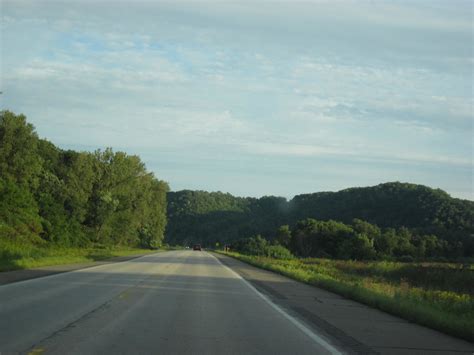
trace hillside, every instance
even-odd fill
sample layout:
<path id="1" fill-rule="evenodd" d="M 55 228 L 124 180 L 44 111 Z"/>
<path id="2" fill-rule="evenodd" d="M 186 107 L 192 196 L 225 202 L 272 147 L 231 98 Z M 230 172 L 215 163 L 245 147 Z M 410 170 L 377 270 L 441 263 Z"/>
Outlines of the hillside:
<path id="1" fill-rule="evenodd" d="M 243 198 L 221 193 L 212 193 L 201 191 L 168 192 L 168 223 L 166 238 L 169 243 L 189 243 L 198 242 L 209 245 L 220 243 L 228 243 L 237 239 L 259 234 L 271 239 L 275 236 L 278 226 L 286 224 L 295 225 L 297 221 L 307 218 L 322 220 L 335 220 L 348 223 L 356 218 L 372 223 L 384 228 L 396 228 L 407 227 L 419 233 L 432 234 L 453 242 L 460 241 L 470 246 L 474 237 L 474 202 L 450 197 L 446 192 L 420 185 L 396 182 L 392 182 L 370 187 L 351 188 L 335 192 L 321 192 L 296 196 L 290 201 L 280 197 Z"/>
<path id="2" fill-rule="evenodd" d="M 167 183 L 156 178 L 138 157 L 109 149 L 92 152 L 79 152 L 61 149 L 50 142 L 40 138 L 25 116 L 2 110 L 0 118 L 0 242 L 31 243 L 68 247 L 107 246 L 136 246 L 155 247 L 161 245 L 165 233 L 166 242 L 170 244 L 186 244 L 199 243 L 209 246 L 227 243 L 259 234 L 271 240 L 279 236 L 278 228 L 286 224 L 289 231 L 307 218 L 320 221 L 332 220 L 352 225 L 355 218 L 377 226 L 390 235 L 393 231 L 385 230 L 392 227 L 400 235 L 412 235 L 410 243 L 420 244 L 419 237 L 434 237 L 443 241 L 442 249 L 450 256 L 474 256 L 474 202 L 453 198 L 441 190 L 413 184 L 393 182 L 370 187 L 351 188 L 335 192 L 321 192 L 295 196 L 290 202 L 281 197 L 265 196 L 261 198 L 237 197 L 227 193 L 185 190 L 169 193 Z M 302 225 L 320 225 L 314 222 Z"/>
<path id="3" fill-rule="evenodd" d="M 309 217 L 325 220 L 331 219 L 348 222 L 355 218 L 362 219 L 379 226 L 397 228 L 401 226 L 446 234 L 446 236 L 456 232 L 470 234 L 474 233 L 474 202 L 450 197 L 447 193 L 439 189 L 434 189 L 421 185 L 396 182 L 390 182 L 371 187 L 351 188 L 335 192 L 325 192 L 297 195 L 290 202 L 294 215 L 298 219 Z"/>
<path id="4" fill-rule="evenodd" d="M 246 198 L 237 197 L 219 192 L 212 192 L 183 190 L 176 192 L 169 192 L 167 196 L 168 206 L 167 212 L 168 224 L 166 231 L 166 242 L 173 244 L 183 244 L 187 245 L 198 242 L 207 245 L 215 245 L 215 243 L 223 243 L 243 237 L 260 233 L 270 236 L 288 217 L 287 211 L 288 205 L 286 199 L 280 197 Z"/>

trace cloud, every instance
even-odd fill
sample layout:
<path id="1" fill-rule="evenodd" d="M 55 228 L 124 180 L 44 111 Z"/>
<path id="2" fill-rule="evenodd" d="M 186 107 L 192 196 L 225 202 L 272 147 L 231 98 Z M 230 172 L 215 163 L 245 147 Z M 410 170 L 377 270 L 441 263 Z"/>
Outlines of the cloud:
<path id="1" fill-rule="evenodd" d="M 439 164 L 469 168 L 471 167 L 472 161 L 466 158 L 460 158 L 449 156 L 438 156 L 419 154 L 407 151 L 392 152 L 380 150 L 374 151 L 365 147 L 334 146 L 320 145 L 290 144 L 253 142 L 244 146 L 249 153 L 260 155 L 307 157 L 343 158 L 355 161 L 373 161 L 398 164 L 400 163 L 411 164 Z"/>
<path id="2" fill-rule="evenodd" d="M 465 130 L 470 128 L 471 122 L 473 102 L 471 90 L 460 85 L 463 80 L 449 73 L 440 72 L 427 68 L 406 68 L 395 65 L 381 67 L 368 63 L 364 66 L 339 63 L 335 61 L 319 60 L 303 57 L 294 65 L 291 73 L 294 85 L 294 94 L 300 98 L 293 109 L 293 116 L 317 122 L 324 121 L 358 121 L 371 122 L 376 121 L 416 123 L 415 127 L 421 127 L 425 130 Z"/>
<path id="3" fill-rule="evenodd" d="M 453 187 L 472 161 L 472 42 L 470 2 L 459 2 L 457 7 L 441 2 L 352 2 L 342 1 L 272 2 L 272 6 L 259 7 L 253 2 L 143 2 L 137 3 L 102 1 L 7 1 L 2 2 L 2 107 L 26 113 L 43 135 L 60 144 L 93 147 L 114 146 L 132 150 L 156 152 L 150 160 L 164 161 L 159 154 L 174 156 L 186 167 L 204 155 L 212 163 L 216 177 L 231 159 L 238 168 L 251 160 L 250 169 L 263 176 L 269 171 L 259 161 L 278 160 L 283 166 L 295 162 L 293 177 L 309 169 L 299 159 L 314 162 L 333 160 L 341 166 L 330 171 L 333 181 L 349 162 L 360 166 L 360 178 L 373 181 L 376 167 L 384 167 L 402 181 L 410 166 L 410 177 L 433 182 L 433 166 L 448 167 L 454 173 L 443 183 Z M 320 171 L 313 176 L 323 179 L 324 173 Z"/>

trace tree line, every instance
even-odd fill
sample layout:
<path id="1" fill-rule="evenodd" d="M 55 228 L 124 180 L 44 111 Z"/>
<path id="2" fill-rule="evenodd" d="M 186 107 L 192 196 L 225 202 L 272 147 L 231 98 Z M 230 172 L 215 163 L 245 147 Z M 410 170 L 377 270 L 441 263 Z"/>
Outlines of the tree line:
<path id="1" fill-rule="evenodd" d="M 472 239 L 466 240 L 466 244 L 458 242 L 454 243 L 441 239 L 434 235 L 418 234 L 413 230 L 403 227 L 398 229 L 390 228 L 382 229 L 375 225 L 359 219 L 354 219 L 351 224 L 347 224 L 333 220 L 323 221 L 308 218 L 297 222 L 293 229 L 288 225 L 281 226 L 276 232 L 276 238 L 268 240 L 259 235 L 238 240 L 232 243 L 230 249 L 246 254 L 288 259 L 294 256 L 359 260 L 388 259 L 395 259 L 405 261 L 412 261 L 416 259 L 435 259 L 439 260 L 454 259 L 465 257 L 473 257 L 466 250 L 473 250 L 474 243 Z"/>
<path id="2" fill-rule="evenodd" d="M 71 150 L 62 150 L 47 140 L 39 138 L 33 125 L 27 122 L 25 115 L 17 115 L 8 111 L 1 111 L 0 117 L 0 237 L 4 240 L 64 246 L 133 246 L 156 247 L 162 243 L 166 224 L 166 194 L 169 189 L 167 183 L 157 179 L 145 166 L 138 156 L 128 155 L 123 152 L 113 152 L 110 148 L 93 152 L 78 152 Z"/>
<path id="3" fill-rule="evenodd" d="M 24 241 L 69 246 L 111 245 L 157 247 L 164 242 L 174 245 L 190 245 L 198 242 L 206 246 L 234 244 L 240 239 L 261 235 L 256 244 L 267 243 L 273 254 L 286 253 L 280 248 L 287 248 L 295 255 L 353 258 L 381 256 L 442 257 L 474 257 L 474 202 L 453 198 L 443 191 L 420 185 L 395 182 L 362 188 L 352 188 L 336 192 L 321 192 L 296 196 L 290 201 L 282 197 L 242 198 L 227 193 L 185 190 L 170 193 L 167 183 L 158 179 L 148 171 L 139 157 L 108 149 L 91 152 L 79 152 L 61 149 L 50 142 L 39 137 L 24 115 L 17 115 L 8 111 L 1 111 L 0 117 L 0 240 Z M 289 231 L 287 242 L 281 242 L 282 224 Z"/>
<path id="4" fill-rule="evenodd" d="M 168 217 L 167 238 L 171 243 L 184 244 L 200 243 L 209 246 L 228 244 L 235 245 L 236 241 L 258 235 L 271 244 L 278 238 L 280 225 L 287 225 L 295 239 L 289 250 L 299 256 L 315 256 L 346 257 L 351 249 L 358 250 L 354 258 L 364 254 L 368 259 L 375 256 L 444 257 L 453 258 L 474 256 L 474 202 L 450 197 L 446 192 L 421 185 L 394 182 L 363 188 L 352 188 L 336 192 L 325 192 L 295 196 L 290 202 L 281 197 L 267 196 L 259 199 L 235 197 L 218 192 L 192 191 L 187 190 L 168 193 Z M 329 239 L 336 244 L 338 249 L 320 246 L 326 238 L 320 240 L 317 233 L 310 232 L 312 227 L 335 232 L 335 236 Z M 371 226 L 369 234 L 359 231 L 362 225 Z"/>

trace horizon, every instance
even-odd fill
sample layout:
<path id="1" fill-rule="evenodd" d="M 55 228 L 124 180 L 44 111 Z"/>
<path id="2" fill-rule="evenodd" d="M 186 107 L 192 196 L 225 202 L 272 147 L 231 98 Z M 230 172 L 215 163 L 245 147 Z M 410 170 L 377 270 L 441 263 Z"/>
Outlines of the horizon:
<path id="1" fill-rule="evenodd" d="M 434 190 L 440 189 L 451 197 L 474 202 L 474 196 L 470 197 L 458 197 L 453 195 L 449 192 L 437 186 L 432 186 L 424 184 L 415 183 L 410 181 L 390 180 L 377 182 L 370 185 L 350 185 L 334 190 L 303 191 L 295 194 L 286 196 L 282 194 L 277 194 L 243 195 L 237 194 L 224 190 L 208 190 L 200 188 L 193 189 L 185 187 L 178 189 L 172 189 L 171 186 L 171 182 L 164 180 L 170 187 L 170 192 L 191 191 L 201 191 L 211 193 L 219 193 L 230 194 L 235 197 L 244 198 L 259 198 L 271 196 L 285 198 L 287 201 L 291 201 L 295 196 L 307 194 L 330 192 L 336 193 L 347 189 L 356 188 L 368 188 L 391 183 L 398 183 L 424 186 Z M 98 149 L 103 150 L 107 148 L 111 148 L 115 151 L 122 151 L 111 147 L 99 147 L 101 148 L 77 150 L 82 151 L 92 152 Z M 60 148 L 63 149 L 75 149 L 73 148 Z M 158 175 L 157 178 L 162 179 Z M 139 158 L 143 161 L 142 157 Z"/>
<path id="2" fill-rule="evenodd" d="M 170 192 L 193 191 L 205 192 L 210 193 L 217 193 L 230 194 L 234 197 L 241 198 L 254 198 L 259 199 L 265 197 L 272 197 L 285 198 L 289 202 L 295 197 L 301 195 L 306 195 L 320 193 L 327 193 L 325 192 L 333 193 L 337 193 L 346 190 L 355 188 L 356 189 L 361 189 L 375 187 L 381 185 L 397 183 L 414 185 L 427 187 L 433 190 L 440 190 L 448 194 L 452 198 L 456 198 L 469 201 L 474 202 L 474 200 L 460 198 L 453 196 L 446 191 L 437 187 L 427 186 L 429 185 L 415 184 L 410 182 L 402 181 L 384 181 L 386 182 L 381 182 L 374 185 L 360 186 L 350 186 L 337 190 L 330 191 L 328 190 L 315 191 L 307 192 L 300 193 L 289 197 L 280 195 L 269 195 L 251 196 L 247 196 L 235 195 L 229 192 L 217 190 L 218 191 L 198 190 L 187 189 L 173 190 L 168 191 Z"/>
<path id="3" fill-rule="evenodd" d="M 279 2 L 264 11 L 252 2 L 140 2 L 127 6 L 125 2 L 98 1 L 7 1 L 2 3 L 0 108 L 25 114 L 29 122 L 34 124 L 39 135 L 63 149 L 90 151 L 107 147 L 139 156 L 151 172 L 169 184 L 172 191 L 188 190 L 219 191 L 242 197 L 282 196 L 289 200 L 300 194 L 328 191 L 335 192 L 353 187 L 369 187 L 388 182 L 403 181 L 445 191 L 453 197 L 474 201 L 473 160 L 472 85 L 473 65 L 472 1 L 457 1 L 456 6 L 442 1 L 423 2 L 391 1 L 357 3 L 348 1 Z"/>

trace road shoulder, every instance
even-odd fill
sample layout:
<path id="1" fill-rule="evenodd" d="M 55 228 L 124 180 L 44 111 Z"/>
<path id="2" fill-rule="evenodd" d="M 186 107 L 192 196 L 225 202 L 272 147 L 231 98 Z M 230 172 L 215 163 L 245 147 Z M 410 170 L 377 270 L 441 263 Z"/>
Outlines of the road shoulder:
<path id="1" fill-rule="evenodd" d="M 367 354 L 474 354 L 474 344 L 407 321 L 322 289 L 302 283 L 272 272 L 258 268 L 224 255 L 213 253 L 221 262 L 236 272 L 260 291 L 270 297 L 272 301 L 292 313 L 327 337 L 334 340 L 349 353 Z"/>
<path id="2" fill-rule="evenodd" d="M 82 269 L 93 267 L 101 265 L 126 261 L 141 257 L 146 255 L 150 255 L 150 253 L 146 253 L 142 254 L 138 254 L 127 256 L 123 256 L 115 257 L 99 261 L 94 261 L 83 263 L 79 263 L 59 265 L 45 266 L 36 268 L 19 270 L 0 272 L 0 286 L 16 282 L 48 276 L 72 271 Z"/>

